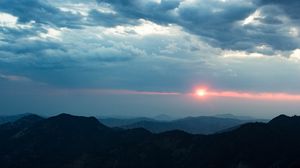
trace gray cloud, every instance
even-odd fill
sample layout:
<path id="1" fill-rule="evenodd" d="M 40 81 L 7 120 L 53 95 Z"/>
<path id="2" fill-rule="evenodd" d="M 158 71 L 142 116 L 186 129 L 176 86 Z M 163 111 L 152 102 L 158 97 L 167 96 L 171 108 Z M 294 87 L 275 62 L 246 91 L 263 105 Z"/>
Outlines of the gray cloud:
<path id="1" fill-rule="evenodd" d="M 0 10 L 4 12 L 9 13 L 13 15 L 18 17 L 18 22 L 23 23 L 34 21 L 41 24 L 54 25 L 56 26 L 63 27 L 78 28 L 82 26 L 81 19 L 80 15 L 75 15 L 69 12 L 64 12 L 54 7 L 50 4 L 44 1 L 38 0 L 3 0 L 1 1 L 0 2 Z"/>
<path id="2" fill-rule="evenodd" d="M 259 0 L 259 4 L 264 5 L 268 4 L 269 6 L 270 4 L 279 5 L 291 18 L 296 19 L 300 19 L 299 13 L 298 15 L 300 9 L 300 5 L 299 1 L 295 0 L 287 0 L 289 1 L 283 0 Z"/>
<path id="3" fill-rule="evenodd" d="M 139 21 L 137 20 L 130 19 L 122 16 L 122 15 L 110 13 L 106 13 L 100 12 L 96 10 L 91 10 L 89 13 L 89 19 L 91 24 L 95 25 L 99 25 L 109 27 L 114 27 L 120 25 L 138 25 L 139 23 Z"/>
<path id="4" fill-rule="evenodd" d="M 291 50 L 297 48 L 299 44 L 298 37 L 291 37 L 286 32 L 289 28 L 293 26 L 297 15 L 296 12 L 299 6 L 299 3 L 295 1 L 286 3 L 282 1 L 246 1 L 238 1 L 240 0 L 222 2 L 217 0 L 208 2 L 196 1 L 189 4 L 183 1 L 176 1 L 164 0 L 160 3 L 140 1 L 98 0 L 101 3 L 110 3 L 118 13 L 129 20 L 142 18 L 153 21 L 160 24 L 165 24 L 174 23 L 181 26 L 190 32 L 198 35 L 205 39 L 213 45 L 227 49 L 236 49 L 254 51 L 257 44 L 266 44 L 271 46 L 275 49 L 284 50 Z M 261 18 L 255 18 L 255 20 L 260 22 L 260 25 L 255 25 L 245 26 L 241 25 L 242 21 L 255 12 L 256 10 L 260 10 Z M 289 21 L 280 19 L 279 17 L 286 17 L 290 19 Z"/>
<path id="5" fill-rule="evenodd" d="M 124 0 L 97 0 L 100 6 L 105 4 L 113 8 L 114 13 L 102 12 L 92 8 L 85 17 L 77 13 L 67 11 L 63 11 L 51 4 L 51 2 L 35 0 L 25 1 L 5 0 L 0 2 L 0 10 L 10 13 L 18 17 L 18 21 L 22 23 L 27 22 L 34 21 L 38 24 L 42 24 L 59 27 L 79 28 L 86 25 L 95 26 L 99 25 L 109 27 L 114 27 L 120 25 L 136 25 L 140 24 L 139 19 L 149 20 L 158 24 L 166 25 L 171 24 L 176 24 L 183 27 L 188 32 L 198 35 L 214 46 L 226 49 L 232 49 L 254 51 L 258 44 L 263 44 L 271 46 L 275 50 L 292 50 L 297 48 L 299 44 L 299 37 L 294 37 L 286 33 L 293 27 L 299 28 L 297 12 L 300 6 L 297 1 L 290 1 L 286 2 L 281 0 L 272 1 L 268 0 L 259 0 L 247 1 L 235 0 L 222 2 L 218 0 L 208 1 L 210 2 L 197 1 L 191 2 L 179 0 L 162 0 L 160 3 L 152 1 Z M 242 22 L 256 11 L 260 11 L 260 16 L 253 20 L 261 24 L 255 24 L 243 25 Z M 70 1 L 67 3 L 83 3 L 80 1 Z"/>

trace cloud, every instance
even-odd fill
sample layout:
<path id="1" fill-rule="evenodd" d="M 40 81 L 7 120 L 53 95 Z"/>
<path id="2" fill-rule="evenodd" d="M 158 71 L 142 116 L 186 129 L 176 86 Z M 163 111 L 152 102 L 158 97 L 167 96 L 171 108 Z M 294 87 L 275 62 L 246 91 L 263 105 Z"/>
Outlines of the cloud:
<path id="1" fill-rule="evenodd" d="M 27 82 L 29 82 L 31 81 L 32 80 L 28 78 L 23 76 L 13 75 L 8 75 L 0 73 L 0 78 L 3 79 L 11 81 Z"/>
<path id="2" fill-rule="evenodd" d="M 17 27 L 17 17 L 14 16 L 6 13 L 0 13 L 0 21 L 1 19 L 0 24 L 0 26 L 3 27 L 10 27 L 14 28 Z"/>
<path id="3" fill-rule="evenodd" d="M 241 99 L 239 98 L 246 99 L 262 100 L 275 101 L 294 101 L 298 102 L 300 99 L 300 95 L 298 94 L 281 93 L 271 92 L 260 92 L 262 93 L 256 92 L 246 92 L 228 91 L 211 91 L 206 93 L 207 96 L 216 97 L 235 98 Z"/>
<path id="4" fill-rule="evenodd" d="M 177 96 L 184 95 L 178 92 L 158 92 L 152 91 L 154 92 L 149 91 L 145 91 L 129 90 L 121 90 L 103 89 L 88 89 L 84 88 L 82 89 L 52 89 L 50 93 L 47 94 L 54 95 L 60 95 L 58 96 L 67 95 L 89 95 L 87 96 L 95 95 L 99 96 L 108 95 L 142 95 L 147 96 L 145 95 L 152 96 L 150 95 L 167 96 Z"/>
<path id="5" fill-rule="evenodd" d="M 139 21 L 137 20 L 129 19 L 118 14 L 114 13 L 107 13 L 96 10 L 91 10 L 89 13 L 89 19 L 91 23 L 103 26 L 110 27 L 114 27 L 120 25 L 135 25 L 139 24 Z"/>
<path id="6" fill-rule="evenodd" d="M 77 28 L 81 26 L 81 17 L 77 15 L 75 15 L 70 12 L 65 12 L 58 9 L 53 6 L 45 1 L 37 0 L 2 0 L 0 3 L 0 10 L 4 12 L 9 13 L 14 16 L 18 17 L 18 22 L 23 23 L 28 23 L 32 21 L 33 21 L 40 24 L 47 24 L 54 25 L 60 27 L 68 27 Z"/>
<path id="7" fill-rule="evenodd" d="M 299 15 L 298 14 L 299 9 L 300 11 L 300 6 L 299 1 L 295 0 L 291 0 L 287 1 L 283 0 L 259 0 L 258 2 L 262 5 L 267 5 L 272 4 L 280 6 L 289 16 L 290 17 L 293 19 L 300 19 Z"/>
<path id="8" fill-rule="evenodd" d="M 286 9 L 293 5 L 292 9 L 300 5 L 296 2 L 286 4 L 281 1 L 271 3 L 270 1 L 242 1 L 238 0 L 224 1 L 215 0 L 213 1 L 192 1 L 188 0 L 182 1 L 163 0 L 158 3 L 154 1 L 122 1 L 116 0 L 112 1 L 104 0 L 98 0 L 99 3 L 106 3 L 111 5 L 116 12 L 124 18 L 123 21 L 133 22 L 132 20 L 144 19 L 152 21 L 159 24 L 176 24 L 182 27 L 187 31 L 198 35 L 214 46 L 229 49 L 245 50 L 254 51 L 257 44 L 263 44 L 268 45 L 275 49 L 284 50 L 294 50 L 299 44 L 298 37 L 293 37 L 286 33 L 290 31 L 296 32 L 299 27 L 295 22 L 293 15 L 286 12 Z"/>
<path id="9" fill-rule="evenodd" d="M 29 0 L 5 0 L 0 2 L 0 70 L 9 74 L 24 75 L 35 81 L 43 82 L 58 87 L 83 88 L 99 88 L 152 91 L 183 92 L 188 90 L 199 83 L 205 83 L 220 89 L 284 91 L 298 90 L 299 81 L 296 77 L 300 71 L 297 64 L 299 43 L 299 22 L 295 16 L 286 9 L 291 5 L 297 6 L 297 2 L 284 4 L 281 0 L 275 2 L 252 0 L 254 1 L 234 0 L 223 1 L 219 0 L 204 1 L 182 0 L 151 0 L 147 1 L 133 0 L 103 0 L 93 1 L 73 0 L 63 1 L 55 0 L 51 1 Z"/>
<path id="10" fill-rule="evenodd" d="M 71 28 L 82 28 L 86 26 L 94 26 L 115 27 L 125 25 L 138 25 L 143 24 L 140 20 L 146 20 L 161 25 L 175 24 L 182 27 L 186 31 L 197 35 L 203 40 L 218 48 L 238 50 L 257 51 L 257 45 L 268 45 L 274 50 L 295 50 L 299 44 L 299 25 L 296 18 L 287 9 L 293 9 L 299 6 L 297 2 L 293 1 L 286 3 L 280 0 L 276 1 L 260 0 L 247 1 L 235 0 L 225 1 L 215 0 L 207 2 L 206 1 L 176 0 L 149 1 L 123 0 L 98 0 L 98 4 L 93 1 L 85 3 L 81 1 L 68 1 L 64 2 L 56 1 L 47 1 L 32 0 L 28 1 L 2 1 L 0 5 L 0 9 L 14 17 L 21 23 L 35 22 L 36 31 L 41 32 L 46 32 L 50 30 L 56 30 L 62 27 Z M 41 34 L 46 37 L 47 33 Z"/>

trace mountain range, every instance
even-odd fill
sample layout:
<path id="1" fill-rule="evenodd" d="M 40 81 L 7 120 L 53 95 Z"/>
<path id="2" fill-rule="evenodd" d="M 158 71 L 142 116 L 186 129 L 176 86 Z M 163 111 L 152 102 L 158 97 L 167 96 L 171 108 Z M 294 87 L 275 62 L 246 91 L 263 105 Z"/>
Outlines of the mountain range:
<path id="1" fill-rule="evenodd" d="M 237 127 L 242 124 L 259 121 L 260 122 L 267 122 L 267 120 L 253 118 L 249 117 L 237 116 L 229 114 L 223 114 L 225 115 L 210 116 L 188 117 L 179 119 L 171 120 L 159 120 L 151 118 L 144 117 L 130 118 L 99 118 L 99 121 L 106 125 L 110 127 L 118 127 L 127 129 L 138 128 L 144 128 L 154 133 L 159 133 L 174 130 L 180 130 L 184 131 L 188 133 L 197 134 L 210 134 Z"/>
<path id="2" fill-rule="evenodd" d="M 99 117 L 97 118 L 100 122 L 109 127 L 117 127 L 126 129 L 139 128 L 144 128 L 154 133 L 159 133 L 167 131 L 176 130 L 180 130 L 184 131 L 188 133 L 197 134 L 210 134 L 230 130 L 235 128 L 242 124 L 259 121 L 260 122 L 267 122 L 267 120 L 259 119 L 254 118 L 245 116 L 238 116 L 230 114 L 219 114 L 221 115 L 211 116 L 185 117 L 186 118 L 174 119 L 167 115 L 159 115 L 152 118 L 148 117 L 116 117 L 118 116 L 110 117 Z M 0 124 L 8 122 L 13 122 L 25 116 L 32 115 L 31 113 L 24 113 L 24 114 L 0 116 Z"/>
<path id="3" fill-rule="evenodd" d="M 0 125 L 0 159 L 1 167 L 6 168 L 72 168 L 76 167 L 81 168 L 162 168 L 170 167 L 177 168 L 267 168 L 275 167 L 284 168 L 296 168 L 300 166 L 300 117 L 296 116 L 292 117 L 281 115 L 273 119 L 267 123 L 250 123 L 244 124 L 235 129 L 226 132 L 208 135 L 196 135 L 176 130 L 156 134 L 141 128 L 130 129 L 112 128 L 106 126 L 93 117 L 86 117 L 74 116 L 67 114 L 62 114 L 48 118 L 43 118 L 36 115 L 30 115 L 23 117 L 18 120 Z"/>

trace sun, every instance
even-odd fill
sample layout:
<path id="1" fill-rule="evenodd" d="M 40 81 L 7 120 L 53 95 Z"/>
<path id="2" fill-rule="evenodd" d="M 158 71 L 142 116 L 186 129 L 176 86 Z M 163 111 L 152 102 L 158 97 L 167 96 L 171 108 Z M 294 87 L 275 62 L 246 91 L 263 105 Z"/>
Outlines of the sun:
<path id="1" fill-rule="evenodd" d="M 207 95 L 207 91 L 204 89 L 197 89 L 196 91 L 196 95 L 202 97 L 206 96 Z"/>

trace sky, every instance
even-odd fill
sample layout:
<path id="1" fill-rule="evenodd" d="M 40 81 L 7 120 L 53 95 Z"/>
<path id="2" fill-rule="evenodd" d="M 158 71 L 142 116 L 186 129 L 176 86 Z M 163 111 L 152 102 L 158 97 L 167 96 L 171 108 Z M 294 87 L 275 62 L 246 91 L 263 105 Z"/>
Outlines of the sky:
<path id="1" fill-rule="evenodd" d="M 290 115 L 300 115 L 300 44 L 300 1 L 295 0 L 129 0 L 0 0 L 0 114 L 15 114 L 27 112 L 48 115 L 64 113 L 87 115 L 150 116 L 162 114 L 174 116 L 195 116 L 228 113 L 269 118 L 282 113 Z"/>

